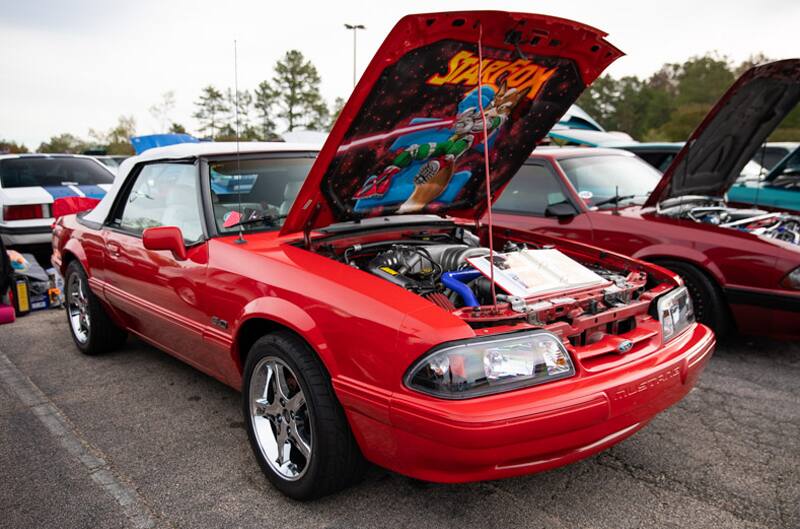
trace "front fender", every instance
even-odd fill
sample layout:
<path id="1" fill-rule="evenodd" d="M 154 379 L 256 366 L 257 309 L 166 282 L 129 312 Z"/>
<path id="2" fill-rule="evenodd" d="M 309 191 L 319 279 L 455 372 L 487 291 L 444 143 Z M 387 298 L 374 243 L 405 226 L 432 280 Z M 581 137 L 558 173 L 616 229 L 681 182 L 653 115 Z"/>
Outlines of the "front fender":
<path id="1" fill-rule="evenodd" d="M 320 327 L 310 315 L 301 307 L 285 299 L 276 297 L 262 297 L 251 300 L 244 306 L 241 313 L 237 319 L 236 326 L 233 333 L 234 337 L 234 346 L 232 352 L 235 362 L 239 362 L 238 344 L 241 337 L 241 331 L 245 323 L 253 319 L 261 319 L 269 321 L 290 329 L 304 339 L 317 353 L 320 357 L 332 376 L 338 372 L 335 359 Z"/>
<path id="2" fill-rule="evenodd" d="M 726 285 L 726 280 L 724 274 L 714 261 L 710 259 L 703 253 L 688 246 L 680 245 L 658 244 L 642 248 L 632 255 L 634 258 L 646 261 L 653 261 L 661 259 L 667 259 L 677 261 L 682 261 L 695 266 L 709 273 L 719 285 Z"/>

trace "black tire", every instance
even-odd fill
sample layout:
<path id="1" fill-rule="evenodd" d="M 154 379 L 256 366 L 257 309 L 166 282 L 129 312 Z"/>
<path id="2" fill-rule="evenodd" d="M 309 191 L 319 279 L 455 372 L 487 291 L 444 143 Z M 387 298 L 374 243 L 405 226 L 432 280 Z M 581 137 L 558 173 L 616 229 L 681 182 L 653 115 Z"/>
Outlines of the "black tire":
<path id="1" fill-rule="evenodd" d="M 696 320 L 708 326 L 721 338 L 730 333 L 732 325 L 728 306 L 720 289 L 714 281 L 698 268 L 685 262 L 669 260 L 659 260 L 658 264 L 676 273 L 682 277 L 692 299 Z"/>
<path id="2" fill-rule="evenodd" d="M 116 325 L 108 315 L 105 308 L 88 286 L 88 278 L 81 264 L 77 261 L 71 261 L 67 267 L 65 281 L 65 298 L 67 321 L 70 333 L 77 348 L 84 354 L 94 356 L 115 350 L 123 346 L 127 337 L 127 333 Z M 73 277 L 79 279 L 85 287 L 85 309 L 91 323 L 88 328 L 86 337 L 82 339 L 76 333 L 71 321 L 70 300 L 72 293 Z"/>
<path id="3" fill-rule="evenodd" d="M 255 342 L 248 353 L 244 371 L 242 394 L 242 406 L 246 427 L 252 450 L 262 470 L 271 483 L 284 494 L 296 500 L 310 500 L 334 493 L 359 481 L 363 476 L 367 466 L 350 429 L 343 410 L 334 393 L 328 373 L 317 356 L 304 341 L 292 333 L 282 331 L 263 336 Z M 277 358 L 293 372 L 304 394 L 311 426 L 310 434 L 312 451 L 303 475 L 292 482 L 274 470 L 263 454 L 256 435 L 250 399 L 251 385 L 255 381 L 254 370 L 264 359 Z"/>

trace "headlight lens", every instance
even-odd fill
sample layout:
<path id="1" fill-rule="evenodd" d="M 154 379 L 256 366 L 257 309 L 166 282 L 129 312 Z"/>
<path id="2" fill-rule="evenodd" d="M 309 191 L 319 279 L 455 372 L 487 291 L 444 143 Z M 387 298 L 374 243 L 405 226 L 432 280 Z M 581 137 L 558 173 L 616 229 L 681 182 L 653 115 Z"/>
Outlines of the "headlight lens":
<path id="1" fill-rule="evenodd" d="M 501 392 L 569 377 L 575 374 L 574 365 L 562 342 L 554 334 L 544 331 L 534 331 L 529 333 L 509 335 L 444 347 L 424 357 L 411 368 L 406 377 L 406 385 L 415 390 L 447 399 L 463 399 Z"/>
<path id="2" fill-rule="evenodd" d="M 662 341 L 666 342 L 682 333 L 687 328 L 695 321 L 693 307 L 690 295 L 686 287 L 680 287 L 659 298 L 657 302 L 657 308 L 662 330 Z"/>
<path id="3" fill-rule="evenodd" d="M 781 282 L 782 286 L 789 289 L 800 290 L 800 267 L 798 267 L 785 276 Z"/>

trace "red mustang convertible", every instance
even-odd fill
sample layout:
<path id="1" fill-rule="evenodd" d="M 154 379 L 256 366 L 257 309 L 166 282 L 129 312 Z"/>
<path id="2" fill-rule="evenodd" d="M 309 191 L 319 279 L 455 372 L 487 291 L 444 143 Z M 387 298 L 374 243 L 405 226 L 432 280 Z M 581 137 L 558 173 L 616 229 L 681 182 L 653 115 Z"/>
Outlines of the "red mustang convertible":
<path id="1" fill-rule="evenodd" d="M 712 331 L 694 321 L 690 297 L 677 276 L 665 269 L 573 242 L 508 230 L 498 231 L 477 222 L 489 205 L 486 189 L 500 190 L 528 157 L 532 149 L 585 88 L 620 52 L 605 41 L 603 32 L 577 23 L 538 15 L 478 12 L 408 16 L 399 22 L 375 56 L 321 151 L 290 144 L 190 144 L 154 149 L 124 162 L 116 185 L 92 213 L 60 218 L 54 229 L 54 262 L 65 276 L 69 326 L 78 349 L 92 355 L 117 347 L 131 333 L 241 391 L 243 412 L 254 455 L 270 482 L 290 497 L 306 499 L 333 492 L 356 480 L 368 461 L 418 479 L 446 482 L 492 479 L 546 470 L 589 456 L 631 435 L 691 390 L 716 344 Z"/>
<path id="2" fill-rule="evenodd" d="M 800 339 L 800 216 L 795 212 L 769 211 L 727 204 L 725 196 L 741 171 L 771 133 L 800 100 L 800 58 L 758 66 L 743 74 L 712 110 L 663 174 L 626 151 L 611 149 L 567 148 L 539 148 L 494 205 L 497 223 L 510 228 L 557 236 L 591 244 L 659 264 L 681 275 L 691 293 L 697 318 L 721 335 L 735 326 L 740 332 L 789 339 Z"/>

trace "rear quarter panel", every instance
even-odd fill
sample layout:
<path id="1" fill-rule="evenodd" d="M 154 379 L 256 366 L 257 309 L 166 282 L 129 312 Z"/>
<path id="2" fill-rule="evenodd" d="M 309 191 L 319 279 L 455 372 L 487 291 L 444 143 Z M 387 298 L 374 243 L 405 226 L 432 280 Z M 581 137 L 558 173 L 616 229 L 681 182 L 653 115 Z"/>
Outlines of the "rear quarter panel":
<path id="1" fill-rule="evenodd" d="M 62 275 L 66 273 L 66 268 L 72 260 L 78 260 L 89 278 L 90 286 L 95 294 L 105 301 L 104 291 L 98 286 L 98 282 L 103 280 L 104 258 L 104 250 L 105 246 L 102 231 L 98 229 L 93 229 L 80 223 L 74 215 L 66 215 L 58 219 L 54 225 L 53 238 L 53 265 L 58 268 Z"/>

